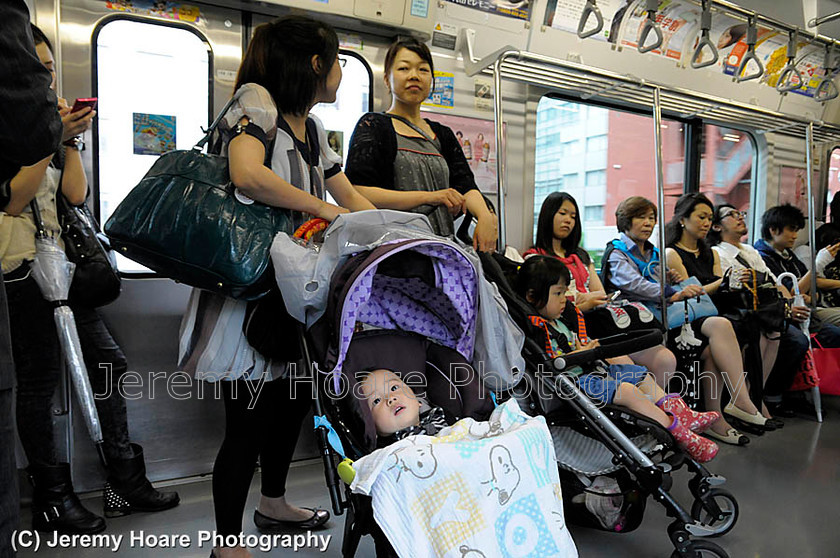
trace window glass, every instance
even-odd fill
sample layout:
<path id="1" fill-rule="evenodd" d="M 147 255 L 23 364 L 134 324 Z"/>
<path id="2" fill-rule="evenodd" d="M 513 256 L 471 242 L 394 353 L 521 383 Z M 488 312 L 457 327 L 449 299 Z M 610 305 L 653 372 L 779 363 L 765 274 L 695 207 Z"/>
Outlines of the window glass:
<path id="1" fill-rule="evenodd" d="M 701 145 L 701 163 L 699 189 L 715 204 L 728 203 L 743 211 L 751 211 L 751 189 L 753 177 L 753 163 L 756 150 L 752 137 L 746 132 L 709 124 L 703 126 Z M 747 223 L 753 222 L 751 213 L 747 218 Z M 756 231 L 750 231 L 751 235 Z"/>
<path id="2" fill-rule="evenodd" d="M 97 153 L 100 219 L 103 224 L 126 195 L 142 178 L 161 153 L 173 149 L 188 149 L 202 137 L 201 126 L 208 126 L 210 74 L 210 50 L 208 44 L 194 33 L 185 29 L 145 22 L 118 19 L 104 24 L 97 37 L 96 48 L 97 111 L 99 149 Z M 117 254 L 120 271 L 141 271 L 147 269 Z"/>
<path id="3" fill-rule="evenodd" d="M 552 192 L 564 191 L 574 196 L 582 212 L 583 246 L 594 257 L 597 268 L 606 243 L 617 236 L 615 209 L 622 200 L 632 195 L 640 195 L 656 202 L 653 120 L 648 116 L 543 97 L 538 104 L 536 137 L 534 231 L 543 199 Z M 666 182 L 666 220 L 672 216 L 675 200 L 684 190 L 685 133 L 681 122 L 663 120 L 662 132 Z"/>

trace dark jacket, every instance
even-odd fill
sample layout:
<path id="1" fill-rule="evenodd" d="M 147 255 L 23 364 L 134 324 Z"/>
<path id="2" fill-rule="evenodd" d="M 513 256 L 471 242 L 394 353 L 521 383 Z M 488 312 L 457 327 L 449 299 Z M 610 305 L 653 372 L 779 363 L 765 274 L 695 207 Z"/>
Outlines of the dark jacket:
<path id="1" fill-rule="evenodd" d="M 804 263 L 790 250 L 786 249 L 784 252 L 784 256 L 775 251 L 771 245 L 762 239 L 760 239 L 754 243 L 754 247 L 758 250 L 766 264 L 772 273 L 777 276 L 785 272 L 792 272 L 797 278 L 801 278 L 808 270 Z"/>
<path id="2" fill-rule="evenodd" d="M 358 122 L 350 141 L 345 169 L 345 173 L 351 182 L 356 185 L 393 189 L 394 181 L 394 163 L 397 152 L 397 137 L 390 117 L 382 113 L 367 113 Z M 439 123 L 425 119 L 441 143 L 441 153 L 449 168 L 449 187 L 457 190 L 462 194 L 477 188 L 473 174 L 456 137 L 450 128 Z"/>

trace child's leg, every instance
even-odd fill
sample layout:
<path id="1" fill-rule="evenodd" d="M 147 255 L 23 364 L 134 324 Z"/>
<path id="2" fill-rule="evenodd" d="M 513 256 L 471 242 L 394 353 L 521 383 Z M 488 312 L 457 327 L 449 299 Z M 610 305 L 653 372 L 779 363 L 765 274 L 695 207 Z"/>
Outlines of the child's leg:
<path id="1" fill-rule="evenodd" d="M 626 408 L 656 421 L 667 429 L 673 422 L 672 418 L 659 408 L 635 385 L 626 382 L 622 382 L 617 386 L 613 403 Z"/>

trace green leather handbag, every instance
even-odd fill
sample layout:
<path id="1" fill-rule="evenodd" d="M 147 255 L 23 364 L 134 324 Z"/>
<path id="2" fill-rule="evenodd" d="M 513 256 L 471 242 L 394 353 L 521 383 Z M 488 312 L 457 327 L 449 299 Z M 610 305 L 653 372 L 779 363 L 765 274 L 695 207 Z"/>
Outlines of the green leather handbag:
<path id="1" fill-rule="evenodd" d="M 127 195 L 107 221 L 104 229 L 115 249 L 125 256 L 175 281 L 235 298 L 249 300 L 259 298 L 268 292 L 274 282 L 273 268 L 270 262 L 270 248 L 275 235 L 282 231 L 291 233 L 293 229 L 291 210 L 266 205 L 238 195 L 230 179 L 227 158 L 201 152 L 234 100 L 234 96 L 193 149 L 171 151 L 161 155 L 137 186 Z"/>

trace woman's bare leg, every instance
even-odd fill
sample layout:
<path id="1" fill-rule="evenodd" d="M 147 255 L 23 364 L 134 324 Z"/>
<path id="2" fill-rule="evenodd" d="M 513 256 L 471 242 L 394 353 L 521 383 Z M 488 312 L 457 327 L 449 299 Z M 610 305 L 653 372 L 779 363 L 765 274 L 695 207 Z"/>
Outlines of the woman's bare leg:
<path id="1" fill-rule="evenodd" d="M 742 358 L 740 347 L 730 321 L 725 318 L 714 316 L 705 320 L 701 329 L 702 334 L 709 338 L 709 353 L 714 363 L 714 367 L 726 382 L 726 386 L 729 390 L 733 404 L 743 411 L 749 414 L 756 414 L 758 410 L 749 398 Z M 715 402 L 716 406 L 713 410 L 720 411 L 719 393 L 714 395 L 719 399 Z M 704 398 L 709 392 L 704 391 Z M 707 371 L 711 368 L 707 366 Z"/>

